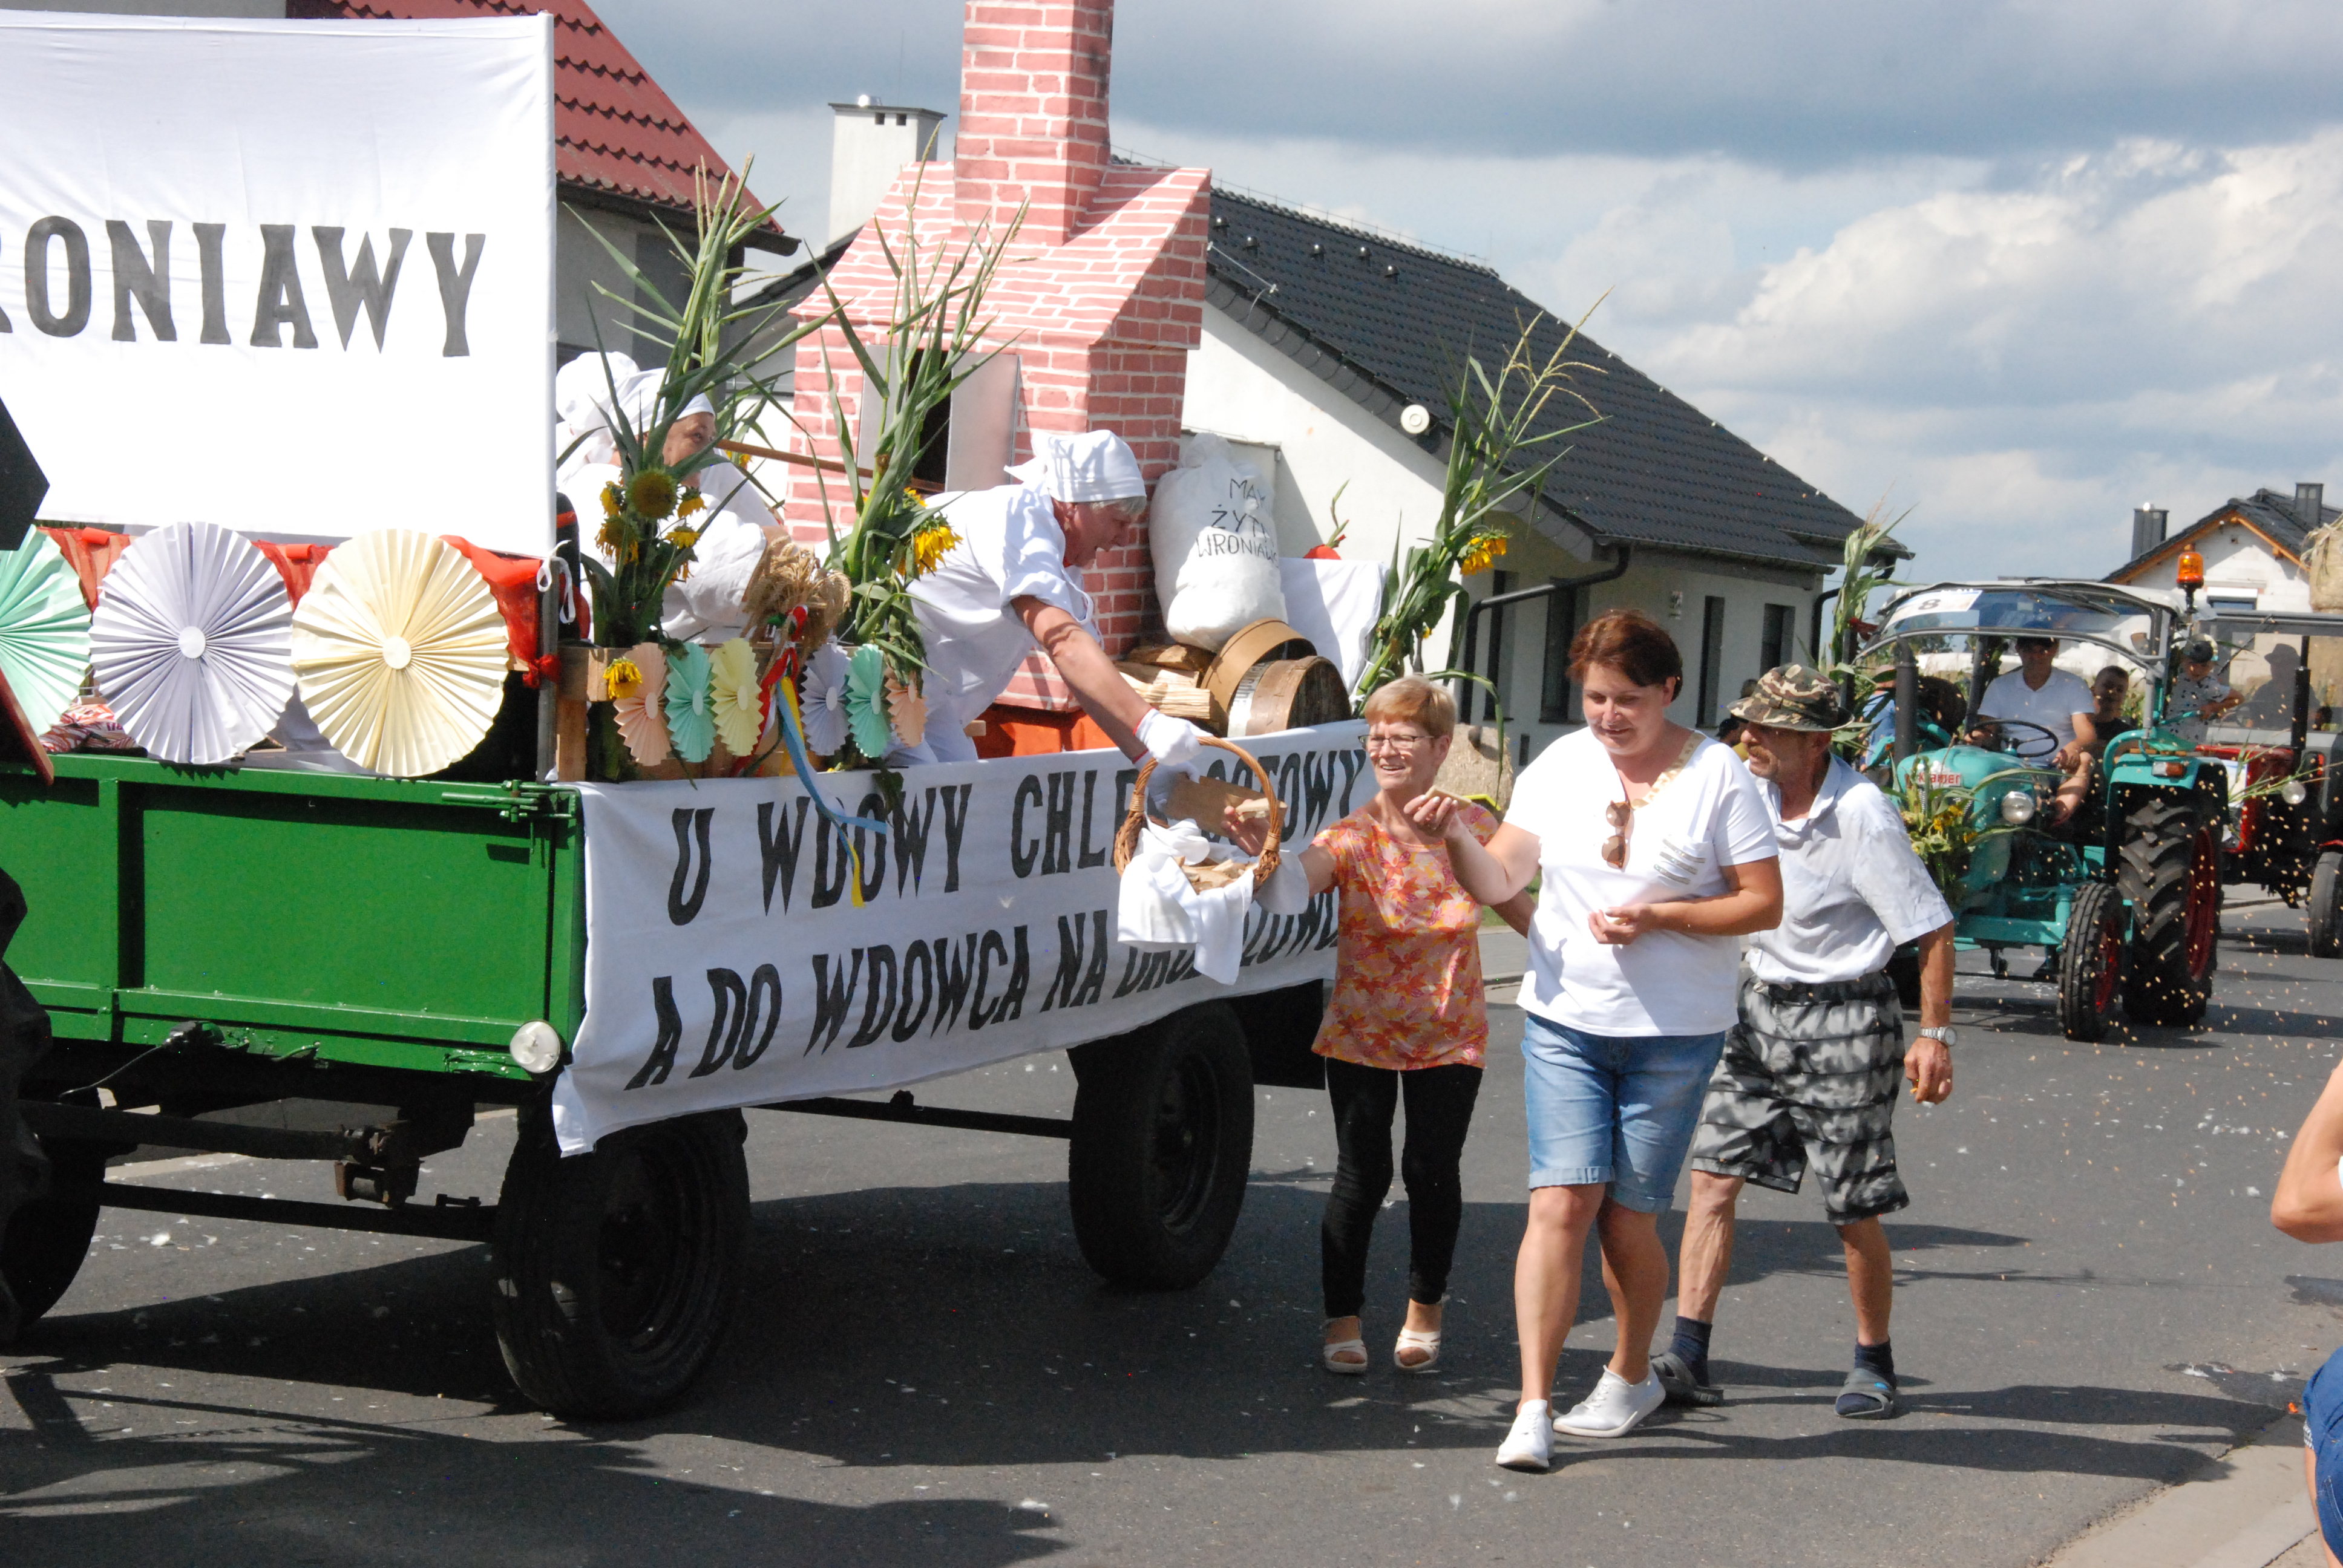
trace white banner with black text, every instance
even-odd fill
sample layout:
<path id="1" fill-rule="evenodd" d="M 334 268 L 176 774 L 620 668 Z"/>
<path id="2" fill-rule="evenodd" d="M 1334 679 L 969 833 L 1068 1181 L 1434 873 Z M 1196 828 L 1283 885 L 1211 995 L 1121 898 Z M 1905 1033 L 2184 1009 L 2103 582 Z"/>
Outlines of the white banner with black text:
<path id="1" fill-rule="evenodd" d="M 510 554 L 545 555 L 551 537 L 553 157 L 552 17 L 343 22 L 0 14 L 0 396 L 49 483 L 43 520 L 130 528 L 202 519 L 265 538 L 317 541 L 393 525 L 453 534 Z"/>
<path id="2" fill-rule="evenodd" d="M 579 787 L 585 808 L 588 950 L 585 1018 L 553 1099 L 560 1147 L 574 1154 L 615 1130 L 692 1112 L 907 1085 L 1011 1058 L 1121 1035 L 1193 1003 L 1331 978 L 1336 937 L 1336 895 L 1322 895 L 1300 917 L 1248 912 L 1241 978 L 1225 987 L 1195 973 L 1191 953 L 1129 950 L 1114 940 L 1118 883 L 1111 849 L 1138 770 L 1116 752 L 1097 750 L 907 769 L 900 805 L 888 810 L 864 774 L 822 775 L 814 782 L 842 812 L 886 823 L 887 832 L 827 828 L 798 778 Z M 1374 789 L 1360 748 L 1364 726 L 1352 722 L 1246 739 L 1282 804 L 1289 852 L 1366 800 Z M 1212 750 L 1206 771 L 1251 785 L 1242 763 Z"/>

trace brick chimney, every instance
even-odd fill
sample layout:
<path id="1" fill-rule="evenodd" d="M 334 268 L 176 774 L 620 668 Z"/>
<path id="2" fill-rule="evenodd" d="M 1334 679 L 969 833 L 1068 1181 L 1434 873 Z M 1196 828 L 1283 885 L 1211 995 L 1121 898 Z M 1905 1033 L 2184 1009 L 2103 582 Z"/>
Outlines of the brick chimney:
<path id="1" fill-rule="evenodd" d="M 955 151 L 957 219 L 964 232 L 988 221 L 1005 222 L 1021 201 L 1029 205 L 1021 238 L 1037 246 L 1062 246 L 1079 228 L 1109 163 L 1108 95 L 1113 0 L 968 0 L 965 15 L 960 116 Z"/>

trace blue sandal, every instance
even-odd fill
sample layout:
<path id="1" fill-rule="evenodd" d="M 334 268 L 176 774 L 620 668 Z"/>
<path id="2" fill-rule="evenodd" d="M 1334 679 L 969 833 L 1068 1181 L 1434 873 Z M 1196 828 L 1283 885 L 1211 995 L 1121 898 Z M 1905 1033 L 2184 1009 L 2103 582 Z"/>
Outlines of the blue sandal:
<path id="1" fill-rule="evenodd" d="M 1900 1395 L 1894 1382 L 1868 1368 L 1858 1366 L 1849 1372 L 1835 1402 L 1835 1413 L 1845 1419 L 1872 1420 L 1890 1420 L 1902 1412 Z"/>

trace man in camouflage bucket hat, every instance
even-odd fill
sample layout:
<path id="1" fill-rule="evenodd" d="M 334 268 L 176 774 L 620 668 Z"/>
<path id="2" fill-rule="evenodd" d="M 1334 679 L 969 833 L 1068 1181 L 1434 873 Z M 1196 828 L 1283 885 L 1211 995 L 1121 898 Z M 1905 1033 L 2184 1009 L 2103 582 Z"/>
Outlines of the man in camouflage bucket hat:
<path id="1" fill-rule="evenodd" d="M 1809 1165 L 1842 1239 L 1858 1327 L 1854 1366 L 1835 1403 L 1841 1417 L 1885 1420 L 1901 1411 L 1889 1333 L 1893 1262 L 1879 1217 L 1909 1203 L 1896 1162 L 1890 1123 L 1901 1077 L 1923 1104 L 1942 1101 L 1951 1090 L 1952 913 L 1911 847 L 1897 807 L 1829 749 L 1832 736 L 1850 717 L 1838 688 L 1812 668 L 1790 664 L 1769 671 L 1732 711 L 1744 719 L 1749 766 L 1772 812 L 1785 896 L 1780 926 L 1748 937 L 1736 1023 L 1709 1084 L 1691 1153 L 1691 1197 L 1678 1268 L 1679 1314 L 1671 1347 L 1652 1363 L 1671 1402 L 1708 1406 L 1723 1400 L 1706 1368 L 1712 1326 L 1730 1262 L 1735 1207 L 1745 1182 L 1795 1193 Z M 1921 1036 L 1906 1050 L 1900 1002 L 1885 967 L 1898 946 L 1917 940 L 1922 958 Z"/>

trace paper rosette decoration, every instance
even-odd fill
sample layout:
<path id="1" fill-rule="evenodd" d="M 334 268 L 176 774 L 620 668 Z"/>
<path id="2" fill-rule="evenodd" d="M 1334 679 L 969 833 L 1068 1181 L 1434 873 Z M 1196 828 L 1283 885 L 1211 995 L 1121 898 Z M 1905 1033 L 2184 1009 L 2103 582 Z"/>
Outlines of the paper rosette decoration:
<path id="1" fill-rule="evenodd" d="M 882 760 L 891 745 L 892 729 L 886 704 L 884 656 L 878 647 L 866 645 L 856 649 L 850 661 L 846 690 L 847 715 L 858 747 L 868 759 Z"/>
<path id="2" fill-rule="evenodd" d="M 894 733 L 904 746 L 915 748 L 922 743 L 927 719 L 927 707 L 919 687 L 908 686 L 890 674 L 886 680 L 886 703 Z"/>
<path id="3" fill-rule="evenodd" d="M 846 691 L 849 668 L 846 655 L 834 642 L 824 642 L 809 660 L 802 684 L 801 711 L 806 745 L 812 752 L 823 756 L 835 755 L 843 746 L 847 733 Z"/>
<path id="4" fill-rule="evenodd" d="M 667 681 L 667 658 L 663 648 L 656 642 L 637 645 L 625 655 L 640 670 L 640 685 L 635 692 L 615 699 L 615 717 L 622 739 L 636 764 L 648 768 L 667 760 L 674 754 L 663 708 Z"/>
<path id="5" fill-rule="evenodd" d="M 268 735 L 292 699 L 291 601 L 280 574 L 262 551 L 229 529 L 197 521 L 168 525 L 133 542 L 109 572 L 89 631 L 96 684 L 124 729 L 153 757 L 177 763 L 208 765 L 228 762 Z"/>
<path id="6" fill-rule="evenodd" d="M 734 638 L 719 646 L 709 657 L 712 714 L 718 732 L 729 751 L 738 759 L 753 755 L 764 724 L 755 651 L 745 638 Z"/>
<path id="7" fill-rule="evenodd" d="M 292 618 L 292 660 L 301 698 L 323 733 L 343 755 L 373 771 L 416 778 L 443 769 L 469 752 L 488 732 L 500 706 L 507 663 L 507 628 L 485 579 L 460 554 L 433 536 L 396 528 L 361 534 L 336 548 L 321 567 Z"/>
<path id="8" fill-rule="evenodd" d="M 675 754 L 688 763 L 702 762 L 710 755 L 716 733 L 709 684 L 709 659 L 705 650 L 696 644 L 683 643 L 669 656 L 664 701 L 666 722 Z"/>
<path id="9" fill-rule="evenodd" d="M 45 731 L 78 697 L 90 654 L 89 617 L 76 575 L 55 542 L 45 532 L 33 528 L 15 549 L 0 553 L 0 666 L 33 733 Z"/>

